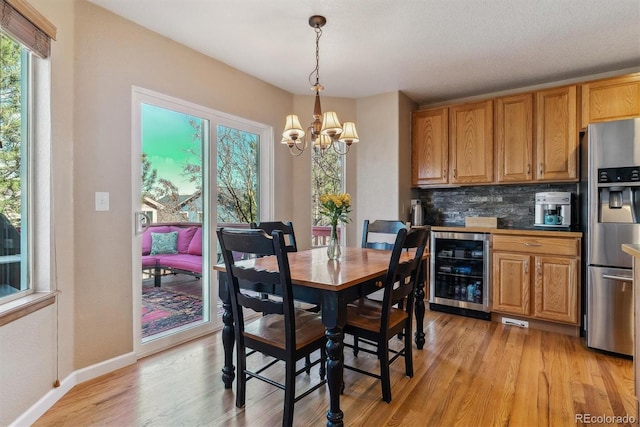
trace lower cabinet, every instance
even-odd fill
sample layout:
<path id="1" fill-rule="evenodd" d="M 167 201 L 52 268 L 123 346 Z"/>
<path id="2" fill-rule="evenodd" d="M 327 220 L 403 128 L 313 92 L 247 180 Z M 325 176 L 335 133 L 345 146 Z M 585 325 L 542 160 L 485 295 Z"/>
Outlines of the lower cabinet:
<path id="1" fill-rule="evenodd" d="M 508 235 L 493 235 L 492 287 L 492 311 L 500 313 L 514 314 L 531 318 L 577 325 L 579 321 L 579 294 L 580 238 L 518 236 Z"/>

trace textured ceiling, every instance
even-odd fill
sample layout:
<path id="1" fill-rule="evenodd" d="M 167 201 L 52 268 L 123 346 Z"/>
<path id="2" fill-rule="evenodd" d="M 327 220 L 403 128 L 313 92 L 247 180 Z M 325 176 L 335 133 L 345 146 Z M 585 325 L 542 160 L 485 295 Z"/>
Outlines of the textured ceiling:
<path id="1" fill-rule="evenodd" d="M 320 14 L 328 18 L 320 43 L 320 81 L 325 87 L 324 96 L 356 98 L 400 90 L 419 103 L 435 102 L 640 66 L 640 0 L 287 0 L 88 0 L 95 4 L 256 77 L 295 94 L 311 94 L 308 77 L 315 67 L 315 32 L 307 23 L 311 15 Z"/>

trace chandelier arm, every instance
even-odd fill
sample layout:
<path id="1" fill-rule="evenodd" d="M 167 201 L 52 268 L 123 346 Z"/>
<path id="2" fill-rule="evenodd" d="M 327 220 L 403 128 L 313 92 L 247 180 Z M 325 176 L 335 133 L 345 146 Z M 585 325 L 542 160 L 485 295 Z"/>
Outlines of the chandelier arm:
<path id="1" fill-rule="evenodd" d="M 345 155 L 349 152 L 351 144 L 342 143 L 338 141 L 333 141 L 331 145 L 332 145 L 335 152 L 339 155 Z M 337 148 L 338 144 L 338 143 L 345 144 L 343 145 L 347 148 L 343 151 L 341 151 Z"/>
<path id="2" fill-rule="evenodd" d="M 293 145 L 290 145 L 289 148 L 290 153 L 295 156 L 299 156 L 304 152 L 307 147 L 307 143 L 306 134 L 304 138 L 303 136 L 303 140 L 302 149 L 301 147 L 297 141 L 294 141 Z"/>

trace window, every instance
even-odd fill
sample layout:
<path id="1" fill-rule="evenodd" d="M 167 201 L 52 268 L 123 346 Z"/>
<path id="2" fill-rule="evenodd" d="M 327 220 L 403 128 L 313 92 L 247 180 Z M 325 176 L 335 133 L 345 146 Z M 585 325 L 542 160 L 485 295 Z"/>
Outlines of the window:
<path id="1" fill-rule="evenodd" d="M 203 135 L 208 135 L 208 121 L 193 115 L 149 104 L 142 103 L 141 107 L 142 121 L 142 211 L 150 215 L 151 223 L 194 222 L 201 222 L 203 206 L 202 200 L 203 182 Z"/>
<path id="2" fill-rule="evenodd" d="M 260 135 L 226 126 L 218 125 L 217 130 L 217 181 L 218 223 L 245 223 L 258 222 L 260 201 L 259 196 L 259 156 Z"/>
<path id="3" fill-rule="evenodd" d="M 32 291 L 29 276 L 28 244 L 30 231 L 29 222 L 29 176 L 30 168 L 29 137 L 29 77 L 30 51 L 5 33 L 0 33 L 0 302 L 12 300 Z"/>
<path id="4" fill-rule="evenodd" d="M 344 156 L 339 155 L 332 149 L 320 150 L 315 148 L 311 150 L 312 168 L 311 168 L 312 180 L 312 246 L 325 246 L 328 242 L 330 234 L 330 224 L 327 219 L 320 214 L 320 196 L 329 193 L 342 193 L 344 187 L 343 183 L 344 169 Z M 342 239 L 344 225 L 339 225 L 338 230 L 339 235 Z"/>
<path id="5" fill-rule="evenodd" d="M 14 1 L 0 0 L 0 305 L 35 292 L 45 292 L 44 296 L 37 296 L 26 301 L 25 310 L 21 310 L 21 315 L 25 315 L 38 308 L 32 304 L 37 301 L 53 302 L 50 291 L 57 286 L 51 283 L 51 204 L 50 111 L 50 82 L 49 77 L 50 63 L 45 59 L 50 55 L 51 42 L 56 36 L 56 28 L 34 8 L 25 1 Z M 32 261 L 35 257 L 40 261 L 35 265 Z M 33 227 L 38 223 L 38 231 Z"/>

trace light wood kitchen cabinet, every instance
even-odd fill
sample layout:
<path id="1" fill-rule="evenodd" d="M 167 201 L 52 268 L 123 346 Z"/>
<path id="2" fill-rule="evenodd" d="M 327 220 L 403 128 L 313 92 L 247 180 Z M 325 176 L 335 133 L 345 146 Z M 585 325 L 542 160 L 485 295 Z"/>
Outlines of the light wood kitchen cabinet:
<path id="1" fill-rule="evenodd" d="M 577 324 L 578 320 L 578 271 L 579 265 L 577 259 L 548 256 L 535 256 L 535 277 L 534 281 L 535 297 L 535 305 L 533 314 L 536 318 Z"/>
<path id="2" fill-rule="evenodd" d="M 449 165 L 450 163 L 449 182 L 453 184 L 471 184 L 492 183 L 494 179 L 493 153 L 494 149 L 493 140 L 493 100 L 451 106 L 449 115 L 450 125 L 450 133 L 449 137 L 450 151 Z"/>
<path id="3" fill-rule="evenodd" d="M 492 298 L 492 311 L 513 314 L 536 319 L 578 325 L 579 317 L 579 274 L 580 238 L 572 237 L 542 237 L 507 235 L 494 235 L 493 240 L 492 283 L 493 287 Z"/>
<path id="4" fill-rule="evenodd" d="M 448 108 L 439 108 L 414 112 L 412 116 L 412 185 L 415 186 L 448 183 Z"/>
<path id="5" fill-rule="evenodd" d="M 581 127 L 586 128 L 591 123 L 640 117 L 640 73 L 634 73 L 629 75 L 595 81 L 586 83 L 581 86 L 582 106 L 582 114 Z"/>
<path id="6" fill-rule="evenodd" d="M 521 182 L 531 182 L 533 177 L 532 169 L 533 155 L 533 94 L 527 93 L 517 95 L 495 98 L 495 112 L 496 172 L 497 183 Z"/>
<path id="7" fill-rule="evenodd" d="M 578 139 L 577 116 L 577 89 L 575 85 L 570 85 L 536 92 L 536 119 L 535 152 L 536 158 L 535 181 L 578 181 Z"/>
<path id="8" fill-rule="evenodd" d="M 492 311 L 496 311 L 527 316 L 530 314 L 530 291 L 531 285 L 529 264 L 531 256 L 527 255 L 510 253 L 493 253 L 492 271 L 493 285 Z"/>

